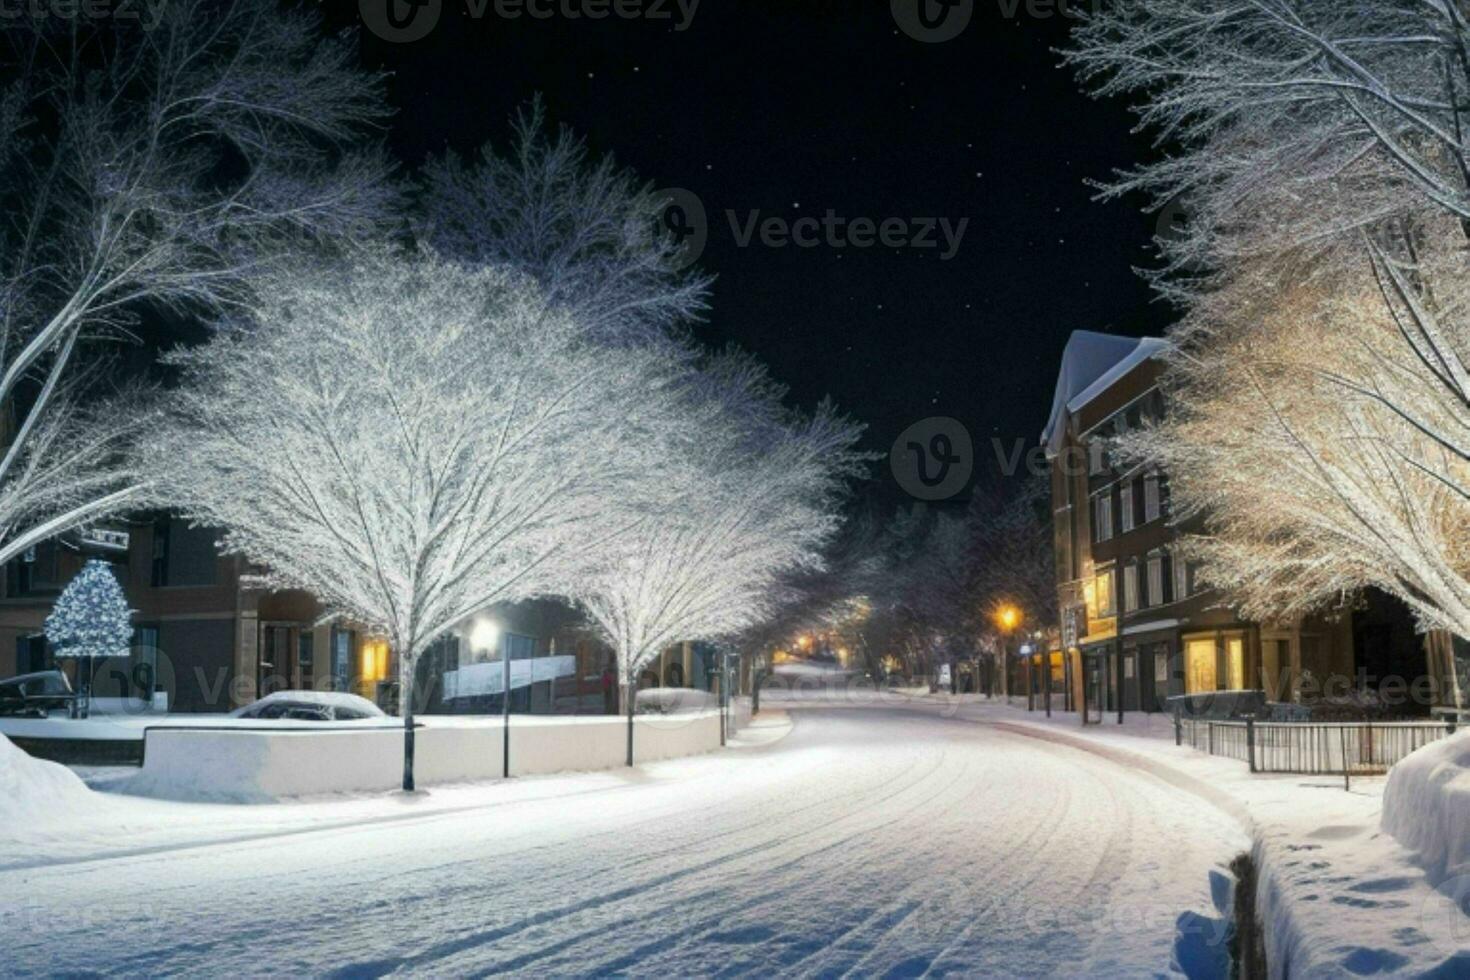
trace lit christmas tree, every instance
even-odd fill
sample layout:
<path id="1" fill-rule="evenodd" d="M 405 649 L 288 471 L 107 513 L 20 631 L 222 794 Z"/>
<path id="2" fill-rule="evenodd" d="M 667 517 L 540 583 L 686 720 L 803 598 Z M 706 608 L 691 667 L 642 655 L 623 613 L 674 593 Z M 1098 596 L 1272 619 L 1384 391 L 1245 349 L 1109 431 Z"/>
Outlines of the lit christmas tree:
<path id="1" fill-rule="evenodd" d="M 80 661 L 127 655 L 133 632 L 130 620 L 132 613 L 122 589 L 107 563 L 96 559 L 87 562 L 80 573 L 69 583 L 58 599 L 44 626 L 47 638 L 57 649 L 57 656 L 78 658 L 78 675 L 80 679 Z M 90 699 L 90 684 L 86 693 Z"/>

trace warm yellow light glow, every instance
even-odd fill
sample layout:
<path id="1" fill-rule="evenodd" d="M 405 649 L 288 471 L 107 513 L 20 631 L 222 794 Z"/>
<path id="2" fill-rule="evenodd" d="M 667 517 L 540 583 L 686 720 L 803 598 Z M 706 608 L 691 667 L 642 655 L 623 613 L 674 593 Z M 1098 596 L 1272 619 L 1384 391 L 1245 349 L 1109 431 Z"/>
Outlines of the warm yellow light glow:
<path id="1" fill-rule="evenodd" d="M 386 640 L 364 640 L 360 648 L 361 680 L 366 683 L 372 683 L 388 679 L 389 673 L 389 648 Z"/>
<path id="2" fill-rule="evenodd" d="M 1008 632 L 1013 629 L 1021 622 L 1022 616 L 1020 610 L 1010 604 L 1000 608 L 996 614 L 996 621 L 1001 628 Z"/>
<path id="3" fill-rule="evenodd" d="M 809 648 L 811 644 L 811 638 L 808 636 L 800 636 L 797 644 L 801 649 L 805 650 Z"/>

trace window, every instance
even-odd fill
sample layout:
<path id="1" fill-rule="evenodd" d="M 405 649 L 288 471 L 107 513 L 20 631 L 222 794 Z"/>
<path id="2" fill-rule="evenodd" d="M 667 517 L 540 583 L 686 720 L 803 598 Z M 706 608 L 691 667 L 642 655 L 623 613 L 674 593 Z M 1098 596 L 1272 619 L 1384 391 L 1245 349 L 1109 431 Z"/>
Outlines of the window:
<path id="1" fill-rule="evenodd" d="M 362 642 L 360 653 L 360 678 L 365 686 L 388 680 L 390 675 L 390 648 L 386 639 L 375 639 Z"/>
<path id="2" fill-rule="evenodd" d="M 352 631 L 333 627 L 330 640 L 331 646 L 330 653 L 332 684 L 333 690 L 344 692 L 349 690 L 351 656 L 354 636 Z"/>
<path id="3" fill-rule="evenodd" d="M 1132 480 L 1123 484 L 1120 491 L 1121 532 L 1131 531 L 1135 525 L 1134 516 L 1134 489 Z"/>
<path id="4" fill-rule="evenodd" d="M 1125 566 L 1123 583 L 1124 589 L 1124 613 L 1135 611 L 1139 606 L 1138 567 L 1134 562 Z"/>
<path id="5" fill-rule="evenodd" d="M 1147 596 L 1146 605 L 1158 605 L 1163 604 L 1165 600 L 1163 586 L 1163 560 L 1161 555 L 1155 555 L 1148 558 L 1147 569 Z"/>
<path id="6" fill-rule="evenodd" d="M 1112 571 L 1110 570 L 1096 574 L 1091 589 L 1092 594 L 1088 612 L 1090 618 L 1104 618 L 1114 615 Z"/>
<path id="7" fill-rule="evenodd" d="M 159 587 L 168 585 L 168 553 L 170 522 L 166 519 L 161 519 L 154 522 L 152 544 L 150 586 Z"/>
<path id="8" fill-rule="evenodd" d="M 1217 690 L 1217 679 L 1218 675 L 1216 645 L 1213 637 L 1186 640 L 1185 645 L 1186 677 L 1186 693 L 1203 693 Z"/>
<path id="9" fill-rule="evenodd" d="M 1225 638 L 1225 648 L 1229 686 L 1229 690 L 1242 690 L 1246 689 L 1245 672 L 1244 638 L 1238 635 Z"/>
<path id="10" fill-rule="evenodd" d="M 1166 650 L 1154 653 L 1154 678 L 1156 685 L 1163 685 L 1162 689 L 1166 690 L 1169 679 L 1169 655 Z"/>
<path id="11" fill-rule="evenodd" d="M 1161 515 L 1161 500 L 1159 480 L 1157 474 L 1148 474 L 1144 482 L 1144 519 L 1145 523 L 1157 520 Z"/>
<path id="12" fill-rule="evenodd" d="M 1109 493 L 1105 492 L 1093 498 L 1094 502 L 1094 540 L 1101 542 L 1109 540 L 1113 535 L 1111 497 Z"/>
<path id="13" fill-rule="evenodd" d="M 1190 594 L 1190 581 L 1188 563 L 1177 549 L 1173 552 L 1172 561 L 1174 576 L 1174 597 L 1175 601 L 1187 598 Z"/>

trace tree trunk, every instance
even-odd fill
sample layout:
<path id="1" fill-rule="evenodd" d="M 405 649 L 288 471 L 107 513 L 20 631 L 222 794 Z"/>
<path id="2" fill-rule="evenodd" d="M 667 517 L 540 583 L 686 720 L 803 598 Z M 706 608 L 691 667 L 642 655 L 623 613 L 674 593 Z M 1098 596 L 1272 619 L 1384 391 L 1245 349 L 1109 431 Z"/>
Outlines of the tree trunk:
<path id="1" fill-rule="evenodd" d="M 412 660 L 400 645 L 400 713 L 404 722 L 404 745 L 402 791 L 412 793 L 415 789 L 414 771 L 415 737 L 413 715 L 414 674 Z"/>

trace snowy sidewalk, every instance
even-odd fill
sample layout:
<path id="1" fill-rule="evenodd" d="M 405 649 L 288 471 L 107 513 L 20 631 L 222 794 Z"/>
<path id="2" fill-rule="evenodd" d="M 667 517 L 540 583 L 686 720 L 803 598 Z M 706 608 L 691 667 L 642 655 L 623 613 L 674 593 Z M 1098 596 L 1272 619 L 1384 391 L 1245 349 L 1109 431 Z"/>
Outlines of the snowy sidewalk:
<path id="1" fill-rule="evenodd" d="M 1454 881 L 1436 891 L 1411 853 L 1379 828 L 1386 777 L 1358 777 L 1345 792 L 1341 777 L 1251 774 L 1245 764 L 1175 745 L 1172 718 L 1157 714 L 1131 714 L 1120 727 L 1113 718 L 1083 729 L 1075 713 L 1044 713 L 979 697 L 940 695 L 914 698 L 915 707 L 1063 743 L 1145 770 L 1235 816 L 1251 832 L 1261 880 L 1260 910 L 1268 932 L 1268 959 L 1274 976 L 1341 977 L 1388 973 L 1452 977 L 1470 976 L 1470 920 L 1450 895 Z"/>

